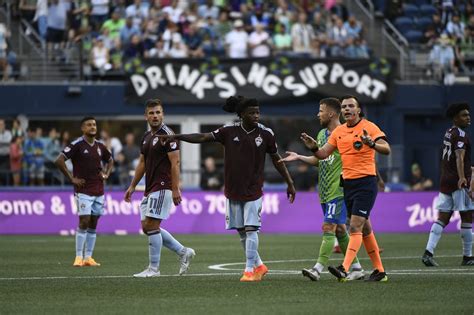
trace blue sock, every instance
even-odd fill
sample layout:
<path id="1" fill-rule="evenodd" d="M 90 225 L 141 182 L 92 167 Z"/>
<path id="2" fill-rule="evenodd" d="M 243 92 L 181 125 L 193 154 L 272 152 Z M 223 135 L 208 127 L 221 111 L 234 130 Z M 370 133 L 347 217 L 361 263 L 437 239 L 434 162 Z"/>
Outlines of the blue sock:
<path id="1" fill-rule="evenodd" d="M 161 253 L 161 249 L 163 244 L 163 240 L 161 235 L 160 230 L 154 230 L 152 231 L 148 231 L 146 234 L 148 235 L 149 245 L 149 258 L 150 264 L 149 266 L 157 270 L 159 270 L 160 259 Z"/>
<path id="2" fill-rule="evenodd" d="M 86 230 L 85 230 L 78 228 L 76 232 L 76 256 L 84 257 L 83 256 L 84 246 L 86 238 Z"/>
<path id="3" fill-rule="evenodd" d="M 94 229 L 88 228 L 86 232 L 85 249 L 85 258 L 92 257 L 92 255 L 95 245 L 97 235 L 96 234 L 96 229 Z"/>
<path id="4" fill-rule="evenodd" d="M 434 251 L 441 237 L 444 227 L 445 227 L 444 223 L 439 220 L 434 223 L 433 224 L 431 228 L 428 243 L 426 249 L 428 251 L 432 254 L 434 254 Z"/>
<path id="5" fill-rule="evenodd" d="M 461 223 L 461 227 L 460 232 L 462 240 L 463 248 L 463 256 L 471 257 L 472 255 L 472 245 L 473 241 L 472 228 L 472 223 Z"/>
<path id="6" fill-rule="evenodd" d="M 173 251 L 177 254 L 179 255 L 183 253 L 185 247 L 170 234 L 169 232 L 162 228 L 160 228 L 161 233 L 163 241 L 163 246 Z"/>
<path id="7" fill-rule="evenodd" d="M 244 253 L 246 253 L 246 245 L 247 235 L 245 231 L 238 231 L 240 237 L 240 241 L 244 250 Z M 263 263 L 259 255 L 258 251 L 257 250 L 255 261 L 255 265 L 258 266 L 262 265 Z"/>
<path id="8" fill-rule="evenodd" d="M 255 268 L 257 253 L 258 255 L 258 235 L 256 231 L 248 231 L 250 232 L 246 232 L 246 266 L 245 271 L 250 272 L 248 271 L 253 271 L 254 266 Z"/>

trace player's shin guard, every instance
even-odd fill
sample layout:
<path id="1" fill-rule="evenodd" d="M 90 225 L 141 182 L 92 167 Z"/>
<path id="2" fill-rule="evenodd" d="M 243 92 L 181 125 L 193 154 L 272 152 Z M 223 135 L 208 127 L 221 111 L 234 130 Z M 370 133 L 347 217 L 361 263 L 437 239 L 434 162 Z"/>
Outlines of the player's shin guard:
<path id="1" fill-rule="evenodd" d="M 472 255 L 472 244 L 473 240 L 472 229 L 472 223 L 461 223 L 461 227 L 460 232 L 462 240 L 463 248 L 463 256 L 467 257 L 471 257 Z"/>
<path id="2" fill-rule="evenodd" d="M 76 232 L 76 257 L 83 257 L 84 247 L 87 235 L 86 230 L 80 229 L 78 228 Z"/>
<path id="3" fill-rule="evenodd" d="M 434 254 L 434 250 L 435 250 L 440 239 L 445 225 L 442 221 L 438 220 L 432 225 L 426 249 L 428 251 L 432 254 Z"/>
<path id="4" fill-rule="evenodd" d="M 160 228 L 161 234 L 163 241 L 163 246 L 173 251 L 178 255 L 182 253 L 184 249 L 184 246 L 172 236 L 169 232 L 162 228 Z"/>
<path id="5" fill-rule="evenodd" d="M 344 259 L 343 265 L 345 270 L 348 271 L 362 244 L 362 233 L 360 232 L 355 232 L 350 234 L 350 238 L 347 250 Z"/>
<path id="6" fill-rule="evenodd" d="M 363 236 L 363 240 L 364 246 L 372 262 L 374 269 L 378 270 L 380 272 L 384 272 L 384 268 L 380 257 L 379 249 L 375 236 L 373 232 L 370 233 L 370 234 L 364 237 Z"/>
<path id="7" fill-rule="evenodd" d="M 157 230 L 147 231 L 146 234 L 148 235 L 149 245 L 149 257 L 150 267 L 155 268 L 153 269 L 159 270 L 160 259 L 161 255 L 161 249 L 163 244 L 163 240 L 159 229 Z"/>
<path id="8" fill-rule="evenodd" d="M 258 255 L 258 235 L 257 231 L 250 231 L 246 232 L 247 237 L 246 238 L 246 266 L 245 271 L 249 272 L 253 272 L 253 269 L 256 265 L 256 259 Z"/>
<path id="9" fill-rule="evenodd" d="M 96 238 L 97 238 L 96 229 L 88 228 L 86 231 L 85 250 L 85 258 L 87 258 L 92 257 L 94 248 L 95 248 Z"/>

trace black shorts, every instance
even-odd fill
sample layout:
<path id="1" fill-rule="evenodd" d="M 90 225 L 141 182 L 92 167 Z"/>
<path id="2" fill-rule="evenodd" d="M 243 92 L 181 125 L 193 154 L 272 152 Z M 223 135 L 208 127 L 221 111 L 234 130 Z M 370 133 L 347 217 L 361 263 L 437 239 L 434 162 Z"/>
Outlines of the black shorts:
<path id="1" fill-rule="evenodd" d="M 375 202 L 378 191 L 377 180 L 377 176 L 369 176 L 356 179 L 344 179 L 344 198 L 347 208 L 348 216 L 354 215 L 363 217 L 368 218 Z"/>
<path id="2" fill-rule="evenodd" d="M 47 42 L 58 43 L 65 41 L 65 31 L 63 30 L 52 28 L 48 27 L 47 32 Z"/>

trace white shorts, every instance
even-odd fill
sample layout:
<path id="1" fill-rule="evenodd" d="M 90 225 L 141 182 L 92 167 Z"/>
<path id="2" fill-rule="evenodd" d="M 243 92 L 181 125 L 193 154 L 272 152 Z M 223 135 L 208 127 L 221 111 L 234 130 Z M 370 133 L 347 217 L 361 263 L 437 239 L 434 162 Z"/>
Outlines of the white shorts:
<path id="1" fill-rule="evenodd" d="M 438 198 L 436 203 L 436 207 L 439 211 L 443 212 L 458 211 L 467 211 L 474 210 L 474 204 L 470 197 L 467 189 L 459 189 L 450 194 L 439 193 Z"/>
<path id="2" fill-rule="evenodd" d="M 261 227 L 261 221 L 262 196 L 258 199 L 253 201 L 242 202 L 244 201 L 237 201 L 226 199 L 226 229 L 240 229 L 246 226 L 250 226 Z"/>
<path id="3" fill-rule="evenodd" d="M 104 209 L 104 204 L 105 200 L 104 195 L 98 196 L 91 196 L 81 193 L 76 193 L 75 196 L 77 211 L 79 216 L 91 215 L 95 216 L 99 216 L 103 215 Z"/>
<path id="4" fill-rule="evenodd" d="M 151 193 L 147 196 L 142 199 L 140 206 L 141 217 L 141 221 L 144 221 L 146 217 L 164 220 L 168 218 L 170 214 L 171 208 L 173 203 L 172 198 L 172 190 L 160 190 Z"/>

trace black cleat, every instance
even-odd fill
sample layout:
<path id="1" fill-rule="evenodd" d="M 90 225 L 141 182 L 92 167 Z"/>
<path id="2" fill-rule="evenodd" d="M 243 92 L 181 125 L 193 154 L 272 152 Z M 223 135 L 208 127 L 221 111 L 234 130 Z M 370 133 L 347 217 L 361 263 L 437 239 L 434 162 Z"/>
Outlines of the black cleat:
<path id="1" fill-rule="evenodd" d="M 381 282 L 387 282 L 388 280 L 388 278 L 385 272 L 379 272 L 379 270 L 377 269 L 375 269 L 366 281 Z"/>
<path id="2" fill-rule="evenodd" d="M 437 267 L 440 265 L 434 260 L 433 255 L 433 254 L 426 250 L 422 257 L 422 261 L 425 266 L 430 267 Z"/>
<path id="3" fill-rule="evenodd" d="M 346 272 L 344 267 L 342 266 L 344 265 L 339 265 L 341 266 L 335 267 L 329 266 L 328 269 L 329 272 L 337 278 L 339 282 L 343 282 L 347 281 L 348 272 Z"/>
<path id="4" fill-rule="evenodd" d="M 466 266 L 474 266 L 474 256 L 463 256 L 463 259 L 461 265 Z"/>

